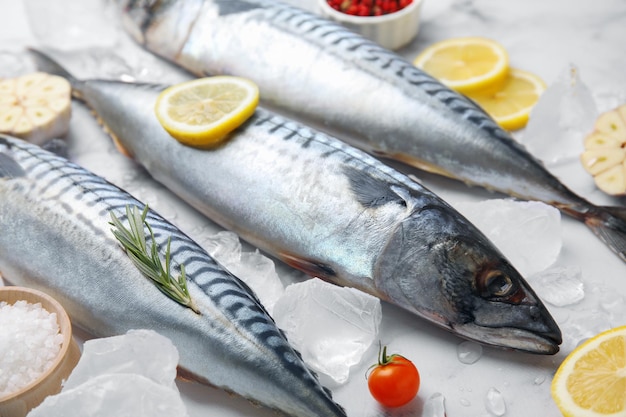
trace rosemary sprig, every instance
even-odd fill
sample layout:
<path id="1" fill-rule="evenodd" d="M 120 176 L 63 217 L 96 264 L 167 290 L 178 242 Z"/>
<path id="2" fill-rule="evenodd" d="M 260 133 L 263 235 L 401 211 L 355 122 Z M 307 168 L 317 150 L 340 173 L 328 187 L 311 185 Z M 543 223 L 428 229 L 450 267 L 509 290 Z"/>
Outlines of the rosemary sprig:
<path id="1" fill-rule="evenodd" d="M 192 309 L 195 313 L 199 312 L 189 293 L 186 282 L 184 265 L 181 264 L 181 273 L 176 280 L 170 273 L 170 246 L 171 238 L 168 237 L 164 268 L 158 253 L 153 231 L 146 219 L 148 211 L 148 206 L 140 213 L 137 207 L 132 205 L 126 205 L 126 213 L 130 229 L 126 228 L 113 212 L 110 212 L 111 220 L 110 224 L 115 227 L 111 231 L 120 243 L 133 263 L 143 275 L 152 280 L 159 290 L 178 303 Z M 148 230 L 150 237 L 150 247 L 148 247 L 144 230 L 144 224 Z"/>

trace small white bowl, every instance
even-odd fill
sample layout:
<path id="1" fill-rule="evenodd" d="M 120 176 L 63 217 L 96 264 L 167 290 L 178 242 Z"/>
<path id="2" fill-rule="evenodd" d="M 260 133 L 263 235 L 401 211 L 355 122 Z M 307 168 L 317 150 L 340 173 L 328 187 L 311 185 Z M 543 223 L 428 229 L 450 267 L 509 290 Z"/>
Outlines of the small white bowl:
<path id="1" fill-rule="evenodd" d="M 404 8 L 396 12 L 379 16 L 356 16 L 343 13 L 334 9 L 328 4 L 326 0 L 318 0 L 318 7 L 321 15 L 337 22 L 386 48 L 394 50 L 405 46 L 415 38 L 419 30 L 419 25 L 422 0 L 413 0 L 413 2 Z"/>

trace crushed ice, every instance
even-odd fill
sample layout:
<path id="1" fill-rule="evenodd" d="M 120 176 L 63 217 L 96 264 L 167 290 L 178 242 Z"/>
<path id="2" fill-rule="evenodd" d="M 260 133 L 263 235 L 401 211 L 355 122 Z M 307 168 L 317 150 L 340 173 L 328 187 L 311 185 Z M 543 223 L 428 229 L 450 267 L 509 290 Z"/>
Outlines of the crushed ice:
<path id="1" fill-rule="evenodd" d="M 34 67 L 28 56 L 23 52 L 16 52 L 8 50 L 0 50 L 0 79 L 17 77 L 34 71 Z"/>
<path id="2" fill-rule="evenodd" d="M 529 122 L 520 140 L 532 154 L 540 159 L 549 166 L 574 160 L 582 153 L 584 136 L 592 130 L 598 112 L 595 100 L 589 88 L 582 82 L 579 69 L 571 63 L 552 84 L 544 92 L 530 114 Z"/>
<path id="3" fill-rule="evenodd" d="M 207 251 L 212 256 L 222 265 L 252 288 L 261 302 L 269 313 L 272 314 L 275 304 L 284 293 L 284 289 L 281 280 L 276 272 L 274 262 L 257 251 L 253 252 L 243 252 L 241 243 L 238 236 L 234 232 L 223 231 L 203 240 L 202 245 Z"/>
<path id="4" fill-rule="evenodd" d="M 337 383 L 341 384 L 347 382 L 350 367 L 359 363 L 363 356 L 378 334 L 378 328 L 383 315 L 379 299 L 357 290 L 333 285 L 316 278 L 291 284 L 285 288 L 277 272 L 273 261 L 258 251 L 250 252 L 243 251 L 239 237 L 233 232 L 223 231 L 202 239 L 201 244 L 217 261 L 246 283 L 255 293 L 281 329 L 286 332 L 290 342 L 302 355 L 305 362 L 316 371 L 328 376 Z"/>
<path id="5" fill-rule="evenodd" d="M 562 307 L 575 304 L 583 300 L 585 295 L 581 267 L 570 265 L 568 266 L 556 266 L 532 275 L 528 277 L 528 281 L 537 293 L 541 299 L 557 307 Z"/>
<path id="6" fill-rule="evenodd" d="M 178 352 L 170 340 L 151 330 L 131 330 L 126 335 L 90 340 L 84 343 L 82 356 L 59 394 L 47 397 L 41 404 L 29 413 L 27 417 L 46 417 L 54 415 L 68 417 L 116 417 L 124 415 L 139 417 L 188 417 L 187 412 L 175 382 Z"/>
<path id="7" fill-rule="evenodd" d="M 377 337 L 382 316 L 380 300 L 355 289 L 339 287 L 315 278 L 302 282 L 287 286 L 284 296 L 279 299 L 274 308 L 274 317 L 279 327 L 285 331 L 290 342 L 302 355 L 304 361 L 312 368 L 327 375 L 339 384 L 347 382 L 350 367 L 359 363 L 363 355 Z"/>

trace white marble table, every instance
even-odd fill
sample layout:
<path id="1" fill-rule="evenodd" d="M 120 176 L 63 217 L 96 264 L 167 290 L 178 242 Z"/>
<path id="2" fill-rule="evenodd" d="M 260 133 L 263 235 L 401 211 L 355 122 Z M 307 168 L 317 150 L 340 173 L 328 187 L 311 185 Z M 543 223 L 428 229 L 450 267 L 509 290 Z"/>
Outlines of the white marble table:
<path id="1" fill-rule="evenodd" d="M 401 416 L 420 416 L 424 401 L 436 392 L 444 394 L 448 417 L 486 417 L 491 415 L 485 407 L 485 397 L 491 387 L 500 391 L 506 403 L 508 417 L 543 416 L 547 417 L 560 415 L 550 396 L 550 384 L 553 373 L 565 356 L 580 340 L 608 327 L 626 324 L 626 317 L 606 308 L 608 299 L 623 304 L 626 293 L 626 265 L 597 240 L 586 227 L 567 218 L 563 218 L 563 248 L 556 263 L 581 266 L 586 298 L 578 304 L 562 307 L 548 306 L 563 330 L 564 340 L 562 351 L 554 356 L 537 356 L 485 348 L 482 358 L 470 366 L 457 360 L 457 347 L 461 340 L 420 321 L 389 305 L 384 304 L 380 339 L 413 358 L 421 373 L 422 385 L 418 399 L 406 408 L 393 411 L 382 411 L 368 395 L 364 374 L 369 365 L 375 361 L 376 349 L 372 347 L 360 365 L 353 369 L 348 383 L 341 386 L 329 384 L 337 401 L 346 407 L 350 417 Z M 512 65 L 539 74 L 549 86 L 571 63 L 579 68 L 582 80 L 603 103 L 626 98 L 626 54 L 623 47 L 626 36 L 626 0 L 585 1 L 581 0 L 425 0 L 421 30 L 414 42 L 399 52 L 411 59 L 425 46 L 435 41 L 458 36 L 483 36 L 496 39 L 508 49 Z M 85 109 L 76 104 L 69 143 L 78 162 L 150 201 L 151 206 L 192 235 L 218 229 L 151 180 L 134 171 L 133 165 L 116 153 L 108 139 L 94 123 Z M 221 391 L 180 380 L 179 385 L 191 417 L 211 416 L 230 417 L 270 417 L 274 414 Z M 29 27 L 20 1 L 0 0 L 0 14 L 4 19 L 0 29 L 0 51 L 14 51 L 24 45 L 37 43 Z M 424 174 L 419 174 L 425 184 L 450 202 L 478 201 L 499 196 Z M 558 166 L 555 171 L 565 183 L 583 190 L 584 196 L 598 203 L 624 204 L 621 200 L 610 199 L 594 189 L 589 178 L 581 174 L 575 161 Z M 294 3 L 315 11 L 315 0 L 289 0 Z M 102 164 L 103 154 L 109 162 Z M 135 183 L 127 184 L 131 177 Z"/>

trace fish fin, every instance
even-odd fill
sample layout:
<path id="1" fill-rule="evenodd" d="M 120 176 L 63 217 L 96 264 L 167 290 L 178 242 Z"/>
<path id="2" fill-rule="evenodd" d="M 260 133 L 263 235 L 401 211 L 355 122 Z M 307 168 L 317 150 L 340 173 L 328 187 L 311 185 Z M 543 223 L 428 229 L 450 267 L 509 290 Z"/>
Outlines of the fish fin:
<path id="1" fill-rule="evenodd" d="M 321 263 L 308 260 L 283 252 L 279 254 L 279 258 L 288 265 L 305 273 L 308 275 L 321 278 L 335 277 L 336 275 L 335 271 L 329 266 Z"/>
<path id="2" fill-rule="evenodd" d="M 585 224 L 612 250 L 624 261 L 626 261 L 626 208 L 604 206 L 592 211 L 585 218 Z"/>
<path id="3" fill-rule="evenodd" d="M 189 382 L 197 382 L 201 384 L 218 388 L 214 384 L 210 383 L 206 378 L 203 378 L 192 372 L 187 369 L 180 366 L 176 366 L 177 373 L 176 377 L 181 380 Z"/>
<path id="4" fill-rule="evenodd" d="M 349 180 L 351 188 L 358 202 L 367 208 L 375 208 L 393 202 L 406 206 L 406 201 L 394 191 L 390 184 L 382 179 L 370 175 L 365 171 L 358 170 L 348 166 L 344 171 Z"/>
<path id="5" fill-rule="evenodd" d="M 75 77 L 68 71 L 49 56 L 35 48 L 29 47 L 28 50 L 33 57 L 36 67 L 40 70 L 44 72 L 62 77 L 68 81 L 72 87 L 72 93 L 75 98 L 80 98 L 79 86 L 83 83 Z"/>
<path id="6" fill-rule="evenodd" d="M 36 65 L 38 69 L 47 73 L 63 77 L 68 80 L 72 88 L 72 94 L 75 98 L 82 99 L 82 93 L 81 95 L 83 81 L 76 78 L 63 67 L 49 56 L 42 52 L 34 48 L 27 48 L 33 57 Z M 118 151 L 124 155 L 132 159 L 133 157 L 132 153 L 121 144 L 121 142 L 106 125 L 102 119 L 94 112 L 93 112 L 98 122 L 104 129 L 107 134 L 110 135 Z M 159 86 L 155 87 L 162 90 L 166 86 Z"/>
<path id="7" fill-rule="evenodd" d="M 0 178 L 13 178 L 25 176 L 25 172 L 23 168 L 9 155 L 5 153 L 0 153 Z"/>
<path id="8" fill-rule="evenodd" d="M 134 156 L 132 152 L 124 146 L 122 142 L 114 132 L 107 125 L 104 121 L 96 112 L 92 110 L 92 113 L 95 118 L 97 122 L 102 128 L 105 133 L 112 139 L 114 145 L 118 152 L 130 159 L 134 159 Z"/>

